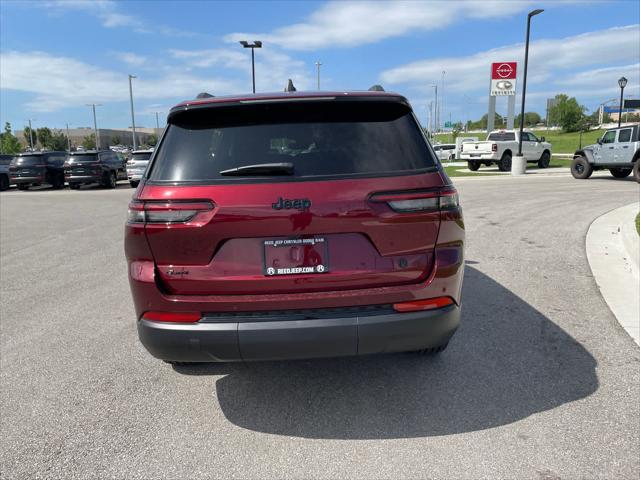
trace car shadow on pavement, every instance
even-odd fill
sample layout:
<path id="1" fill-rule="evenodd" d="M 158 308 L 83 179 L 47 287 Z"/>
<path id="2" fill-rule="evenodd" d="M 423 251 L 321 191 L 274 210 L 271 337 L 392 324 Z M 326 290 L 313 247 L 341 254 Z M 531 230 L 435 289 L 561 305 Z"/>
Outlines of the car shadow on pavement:
<path id="1" fill-rule="evenodd" d="M 388 439 L 446 435 L 485 429 L 507 424 L 588 396 L 597 390 L 596 360 L 577 341 L 539 312 L 507 289 L 473 267 L 466 266 L 463 294 L 462 322 L 448 349 L 438 357 L 431 357 L 414 354 L 394 354 L 333 359 L 239 364 L 209 364 L 174 367 L 177 372 L 188 375 L 224 375 L 215 382 L 217 401 L 228 420 L 238 426 L 254 431 L 298 437 L 332 439 Z"/>

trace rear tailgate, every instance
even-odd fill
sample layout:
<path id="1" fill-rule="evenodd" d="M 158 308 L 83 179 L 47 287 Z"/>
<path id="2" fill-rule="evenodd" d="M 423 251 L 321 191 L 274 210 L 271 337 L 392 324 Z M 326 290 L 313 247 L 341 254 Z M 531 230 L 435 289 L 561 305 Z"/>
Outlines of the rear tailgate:
<path id="1" fill-rule="evenodd" d="M 296 183 L 287 185 L 287 197 L 308 199 L 312 206 L 307 211 L 293 210 L 273 210 L 272 205 L 281 197 L 282 185 L 246 185 L 230 187 L 162 187 L 163 193 L 173 199 L 208 199 L 214 204 L 213 210 L 202 215 L 204 225 L 178 228 L 164 224 L 147 224 L 145 228 L 161 280 L 173 294 L 236 294 L 296 292 L 361 288 L 417 282 L 429 275 L 433 265 L 433 253 L 440 222 L 439 212 L 400 214 L 392 211 L 388 206 L 373 203 L 368 200 L 374 192 L 402 189 L 412 190 L 438 187 L 442 182 L 438 172 L 427 175 L 390 179 L 341 181 L 338 186 L 330 182 Z M 304 271 L 292 274 L 268 271 L 269 269 L 315 267 L 312 272 Z M 145 186 L 140 199 L 157 199 L 157 187 Z"/>
<path id="2" fill-rule="evenodd" d="M 462 153 L 467 154 L 480 154 L 493 153 L 492 147 L 495 142 L 487 141 L 481 141 L 477 142 L 467 142 L 462 144 Z"/>

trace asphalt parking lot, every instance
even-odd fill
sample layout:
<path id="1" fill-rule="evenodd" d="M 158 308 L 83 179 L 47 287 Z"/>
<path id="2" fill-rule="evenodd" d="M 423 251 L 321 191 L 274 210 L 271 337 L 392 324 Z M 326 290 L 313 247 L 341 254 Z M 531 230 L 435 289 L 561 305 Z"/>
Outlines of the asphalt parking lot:
<path id="1" fill-rule="evenodd" d="M 589 268 L 584 247 L 586 231 L 596 216 L 639 199 L 638 183 L 601 176 L 579 182 L 567 175 L 541 178 L 488 177 L 456 180 L 468 225 L 462 326 L 446 352 L 435 359 L 407 354 L 325 360 L 171 367 L 149 356 L 137 340 L 122 243 L 126 206 L 133 190 L 123 183 L 115 190 L 84 188 L 80 191 L 12 191 L 0 193 L 0 295 L 1 474 L 3 478 L 474 478 L 637 478 L 640 467 L 640 350 L 616 321 L 600 295 Z"/>

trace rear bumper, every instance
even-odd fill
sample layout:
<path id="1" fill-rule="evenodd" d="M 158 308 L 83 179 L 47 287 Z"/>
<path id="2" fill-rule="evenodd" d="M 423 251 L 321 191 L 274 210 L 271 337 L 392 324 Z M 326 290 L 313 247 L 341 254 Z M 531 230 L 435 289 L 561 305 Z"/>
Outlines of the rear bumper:
<path id="1" fill-rule="evenodd" d="M 475 160 L 480 161 L 498 161 L 499 159 L 494 153 L 473 154 L 463 153 L 459 156 L 461 160 L 471 161 Z"/>
<path id="2" fill-rule="evenodd" d="M 46 178 L 45 176 L 38 176 L 22 177 L 10 176 L 10 182 L 17 185 L 20 184 L 28 184 L 37 183 L 39 184 L 45 182 Z"/>
<path id="3" fill-rule="evenodd" d="M 103 179 L 101 175 L 65 175 L 65 180 L 69 183 L 94 183 L 99 182 Z"/>
<path id="4" fill-rule="evenodd" d="M 417 350 L 439 346 L 447 342 L 458 327 L 460 315 L 460 307 L 453 305 L 436 310 L 406 313 L 387 313 L 380 315 L 323 317 L 298 320 L 285 317 L 279 318 L 270 317 L 268 321 L 238 321 L 237 317 L 215 317 L 215 322 L 205 319 L 195 324 L 162 323 L 140 319 L 137 324 L 140 341 L 152 355 L 163 360 L 193 362 L 274 360 L 345 356 Z"/>

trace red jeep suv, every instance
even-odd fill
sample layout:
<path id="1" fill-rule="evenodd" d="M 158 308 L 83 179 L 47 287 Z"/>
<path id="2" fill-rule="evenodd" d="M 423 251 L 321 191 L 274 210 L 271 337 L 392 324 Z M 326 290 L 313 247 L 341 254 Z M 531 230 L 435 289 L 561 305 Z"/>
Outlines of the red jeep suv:
<path id="1" fill-rule="evenodd" d="M 348 93 L 340 92 L 291 93 L 209 98 L 185 102 L 170 110 L 168 126 L 129 207 L 125 236 L 125 249 L 140 341 L 152 355 L 171 363 L 307 358 L 406 351 L 442 352 L 459 324 L 463 261 L 464 225 L 456 191 L 438 161 L 406 99 L 398 94 L 369 91 Z"/>

